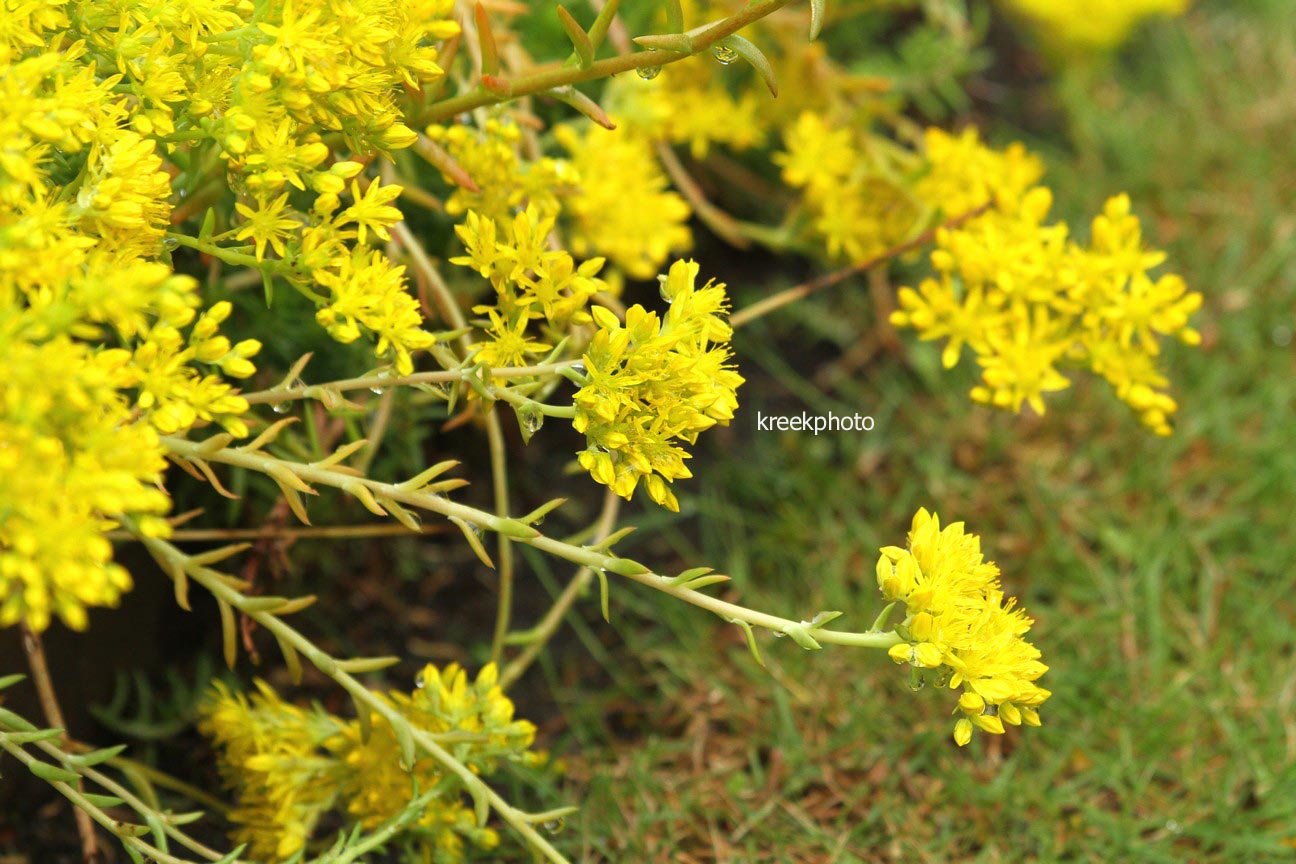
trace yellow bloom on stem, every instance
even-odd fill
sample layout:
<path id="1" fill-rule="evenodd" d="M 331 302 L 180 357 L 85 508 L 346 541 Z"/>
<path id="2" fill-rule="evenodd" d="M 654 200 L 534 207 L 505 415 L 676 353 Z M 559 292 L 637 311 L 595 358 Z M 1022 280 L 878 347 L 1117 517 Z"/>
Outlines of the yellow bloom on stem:
<path id="1" fill-rule="evenodd" d="M 627 310 L 624 325 L 604 307 L 594 307 L 593 316 L 599 328 L 584 356 L 586 384 L 575 394 L 575 429 L 585 434 L 588 447 L 577 455 L 580 463 L 594 479 L 628 500 L 642 480 L 651 500 L 675 512 L 679 503 L 667 485 L 674 480 L 692 476 L 683 462 L 690 454 L 674 442 L 695 443 L 700 432 L 715 425 L 727 425 L 737 407 L 736 390 L 744 381 L 729 362 L 731 329 L 723 317 L 728 307 L 723 285 L 710 282 L 698 289 L 695 282 L 699 267 L 694 261 L 676 261 L 662 280 L 662 296 L 672 304 L 662 319 L 637 304 Z"/>
<path id="2" fill-rule="evenodd" d="M 238 798 L 230 820 L 237 825 L 232 838 L 249 844 L 249 854 L 262 861 L 283 861 L 300 852 L 331 813 L 370 830 L 406 811 L 414 793 L 439 792 L 405 827 L 408 843 L 434 861 L 461 861 L 467 844 L 489 851 L 500 843 L 495 830 L 478 826 L 472 809 L 465 804 L 462 781 L 430 756 L 422 755 L 411 765 L 402 766 L 402 748 L 387 718 L 372 711 L 368 726 L 332 715 L 317 707 L 307 710 L 283 701 L 268 684 L 258 681 L 252 695 L 233 693 L 219 682 L 203 706 L 198 729 L 213 739 L 220 754 L 220 771 Z M 419 674 L 413 694 L 394 692 L 378 696 L 415 729 L 434 734 L 469 733 L 453 745 L 455 757 L 477 775 L 490 775 L 504 761 L 533 765 L 543 763 L 544 754 L 531 751 L 536 729 L 532 723 L 514 718 L 514 706 L 498 685 L 496 667 L 487 664 L 473 681 L 460 666 L 452 664 L 442 669 L 429 665 Z"/>
<path id="3" fill-rule="evenodd" d="M 491 325 L 487 330 L 490 341 L 477 344 L 474 358 L 492 368 L 518 367 L 528 365 L 531 358 L 551 350 L 551 346 L 529 339 L 525 333 L 528 322 L 526 315 L 517 315 L 511 323 L 495 309 L 489 309 L 488 313 Z"/>
<path id="4" fill-rule="evenodd" d="M 959 361 L 964 346 L 970 347 L 982 369 L 982 382 L 970 392 L 974 400 L 1017 412 L 1026 404 L 1041 415 L 1045 409 L 1044 395 L 1070 386 L 1063 367 L 1086 366 L 1112 384 L 1116 393 L 1155 434 L 1170 434 L 1169 419 L 1178 405 L 1163 389 L 1168 382 L 1157 369 L 1161 338 L 1168 336 L 1194 346 L 1201 338 L 1188 322 L 1202 298 L 1173 273 L 1154 277 L 1147 271 L 1164 263 L 1165 253 L 1144 247 L 1139 219 L 1132 214 L 1128 195 L 1113 196 L 1093 222 L 1088 246 L 1070 240 L 1067 224 L 1047 222 L 1053 198 L 1047 188 L 1033 185 L 1040 174 L 1040 164 L 1016 145 L 1001 154 L 982 146 L 973 130 L 955 137 L 935 130 L 926 135 L 930 168 L 917 187 L 933 209 L 946 215 L 964 215 L 977 206 L 990 205 L 984 213 L 957 226 L 939 228 L 930 260 L 938 276 L 899 290 L 899 308 L 890 315 L 892 325 L 912 328 L 925 340 L 946 339 L 941 361 L 948 369 Z"/>
<path id="5" fill-rule="evenodd" d="M 337 340 L 344 343 L 355 341 L 366 331 L 376 335 L 375 356 L 391 358 L 399 376 L 413 372 L 413 352 L 427 349 L 436 341 L 433 334 L 421 329 L 424 322 L 417 300 L 406 290 L 405 267 L 393 265 L 380 251 L 360 247 L 331 261 L 329 266 L 315 271 L 313 278 L 330 292 L 329 302 L 316 313 L 316 319 Z"/>
<path id="6" fill-rule="evenodd" d="M 1000 591 L 997 566 L 983 559 L 978 536 L 966 533 L 962 522 L 942 527 L 938 517 L 921 508 L 913 519 L 906 547 L 883 547 L 876 569 L 879 588 L 886 599 L 904 604 L 906 619 L 897 629 L 906 640 L 888 650 L 895 663 L 911 665 L 914 675 L 933 677 L 938 686 L 962 690 L 957 707 L 965 716 L 955 723 L 954 738 L 961 747 L 970 741 L 974 727 L 993 734 L 1004 734 L 1004 722 L 1039 726 L 1038 708 L 1051 693 L 1035 683 L 1047 670 L 1037 649 L 1023 638 L 1033 623 Z"/>
<path id="7" fill-rule="evenodd" d="M 352 196 L 354 203 L 335 217 L 334 224 L 340 226 L 353 222 L 357 225 L 358 239 L 361 244 L 367 242 L 367 232 L 371 231 L 384 241 L 392 239 L 387 228 L 402 219 L 402 214 L 398 209 L 390 205 L 403 191 L 402 187 L 395 185 L 382 186 L 378 180 L 371 181 L 362 195 L 357 184 L 354 180 L 351 186 Z"/>
<path id="8" fill-rule="evenodd" d="M 895 147 L 886 146 L 877 138 L 861 138 L 847 124 L 837 123 L 827 115 L 804 111 L 783 130 L 785 151 L 774 155 L 774 161 L 783 167 L 782 176 L 787 185 L 804 189 L 803 204 L 816 234 L 823 240 L 829 256 L 861 264 L 899 243 L 909 235 L 921 216 L 917 201 L 902 181 L 905 166 Z"/>
<path id="9" fill-rule="evenodd" d="M 235 239 L 240 240 L 252 239 L 256 247 L 256 259 L 261 260 L 264 256 L 265 247 L 268 243 L 279 256 L 284 256 L 285 252 L 284 240 L 293 232 L 301 227 L 302 221 L 290 215 L 295 212 L 287 206 L 288 194 L 285 192 L 272 201 L 258 200 L 256 209 L 240 202 L 235 205 L 238 213 L 248 220 L 235 235 Z"/>
<path id="10" fill-rule="evenodd" d="M 685 199 L 670 188 L 670 182 L 658 162 L 651 141 L 619 129 L 611 131 L 587 122 L 581 132 L 569 123 L 555 128 L 555 137 L 569 153 L 578 178 L 572 191 L 562 199 L 563 213 L 573 221 L 570 237 L 572 251 L 581 256 L 603 255 L 633 278 L 647 279 L 655 275 L 671 254 L 687 250 L 693 243 L 687 223 L 692 211 Z"/>

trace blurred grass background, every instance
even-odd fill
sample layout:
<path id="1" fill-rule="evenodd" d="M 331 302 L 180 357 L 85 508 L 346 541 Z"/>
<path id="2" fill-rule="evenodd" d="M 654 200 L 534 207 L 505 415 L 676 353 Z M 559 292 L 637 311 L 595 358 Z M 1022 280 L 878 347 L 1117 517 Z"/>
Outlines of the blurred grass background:
<path id="1" fill-rule="evenodd" d="M 1250 862 L 1296 860 L 1296 611 L 1292 603 L 1296 549 L 1291 517 L 1296 489 L 1296 149 L 1296 18 L 1288 1 L 1201 3 L 1183 20 L 1157 22 L 1107 66 L 1066 71 L 1037 100 L 1062 101 L 1061 115 L 1042 121 L 1030 112 L 1032 95 L 996 87 L 992 69 L 980 83 L 982 124 L 993 143 L 1021 139 L 1046 157 L 1057 210 L 1081 236 L 1109 193 L 1129 191 L 1149 243 L 1168 249 L 1171 265 L 1205 296 L 1202 349 L 1168 348 L 1170 376 L 1182 406 L 1174 438 L 1146 435 L 1101 383 L 1080 375 L 1040 419 L 993 413 L 967 400 L 972 370 L 939 371 L 937 348 L 892 334 L 879 310 L 896 286 L 857 280 L 741 331 L 735 341 L 747 384 L 743 414 L 698 472 L 683 523 L 627 519 L 673 544 L 681 559 L 715 566 L 733 577 L 732 592 L 748 605 L 793 616 L 843 608 L 864 628 L 879 605 L 872 574 L 879 545 L 899 543 L 919 505 L 967 522 L 1037 622 L 1033 635 L 1050 666 L 1044 728 L 954 747 L 950 692 L 909 692 L 905 676 L 880 655 L 839 649 L 808 653 L 784 642 L 763 641 L 767 671 L 751 661 L 738 629 L 625 584 L 614 586 L 613 616 L 622 645 L 605 654 L 607 626 L 590 614 L 576 627 L 606 676 L 591 677 L 586 653 L 545 663 L 567 730 L 555 749 L 568 753 L 569 795 L 586 797 L 582 811 L 559 839 L 580 860 L 793 862 L 1028 861 Z M 755 410 L 868 413 L 878 422 L 872 434 L 754 433 Z M 751 284 L 717 267 L 743 303 L 784 286 Z"/>

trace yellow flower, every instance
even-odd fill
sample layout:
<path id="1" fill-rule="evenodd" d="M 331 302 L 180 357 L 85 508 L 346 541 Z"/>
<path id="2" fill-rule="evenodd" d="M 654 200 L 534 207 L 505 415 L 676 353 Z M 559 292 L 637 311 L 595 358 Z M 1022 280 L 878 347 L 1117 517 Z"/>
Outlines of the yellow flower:
<path id="1" fill-rule="evenodd" d="M 676 261 L 662 280 L 662 294 L 672 305 L 662 319 L 637 304 L 627 310 L 624 326 L 606 309 L 594 306 L 593 315 L 599 329 L 584 356 L 586 383 L 574 396 L 576 411 L 573 426 L 587 437 L 587 448 L 578 454 L 579 462 L 593 478 L 629 500 L 642 479 L 651 500 L 675 512 L 679 502 L 666 484 L 692 475 L 683 463 L 690 455 L 674 442 L 695 443 L 699 433 L 717 424 L 726 426 L 737 408 L 736 389 L 743 381 L 728 362 L 731 329 L 722 317 L 727 308 L 724 286 L 709 282 L 701 288 L 694 286 L 699 267 L 692 261 Z"/>
<path id="2" fill-rule="evenodd" d="M 993 734 L 1004 734 L 1004 722 L 1039 726 L 1038 708 L 1051 693 L 1035 683 L 1047 670 L 1037 649 L 1023 638 L 1033 623 L 1000 591 L 997 566 L 983 559 L 978 536 L 966 533 L 962 522 L 941 527 L 939 518 L 922 508 L 913 518 L 907 548 L 883 547 L 876 567 L 879 586 L 885 598 L 905 604 L 906 619 L 898 630 L 906 639 L 888 651 L 894 662 L 913 666 L 915 675 L 934 677 L 939 686 L 963 690 L 957 704 L 965 716 L 955 723 L 954 738 L 961 747 L 969 742 L 974 727 Z"/>
<path id="3" fill-rule="evenodd" d="M 406 291 L 405 267 L 393 265 L 380 251 L 359 248 L 330 262 L 330 267 L 315 270 L 315 280 L 330 291 L 330 301 L 315 317 L 337 341 L 348 343 L 357 340 L 364 330 L 378 336 L 375 353 L 379 357 L 391 357 L 398 375 L 407 375 L 413 371 L 412 352 L 429 348 L 435 341 L 434 335 L 422 329 L 423 318 L 416 299 Z"/>
<path id="4" fill-rule="evenodd" d="M 559 209 L 558 190 L 575 180 L 575 173 L 566 161 L 547 158 L 526 162 L 517 153 L 522 137 L 521 130 L 512 123 L 491 119 L 481 128 L 466 125 L 430 126 L 426 131 L 429 138 L 444 150 L 472 181 L 476 188 L 468 188 L 461 184 L 456 185 L 446 202 L 446 211 L 453 216 L 473 210 L 500 223 L 510 218 L 517 209 L 533 205 L 542 214 L 551 215 Z"/>
<path id="5" fill-rule="evenodd" d="M 301 227 L 300 219 L 293 218 L 294 211 L 287 207 L 288 193 L 285 192 L 273 201 L 258 200 L 258 205 L 255 209 L 242 203 L 236 203 L 236 210 L 248 220 L 235 236 L 237 240 L 253 239 L 256 247 L 256 257 L 260 261 L 263 257 L 267 242 L 281 258 L 285 253 L 284 240 L 294 231 Z M 289 215 L 284 214 L 286 207 Z"/>
<path id="6" fill-rule="evenodd" d="M 1069 0 L 1063 3 L 1052 0 L 1003 0 L 1004 4 L 1027 19 L 1039 32 L 1046 44 L 1065 55 L 1075 55 L 1115 48 L 1125 41 L 1133 29 L 1145 19 L 1159 15 L 1180 15 L 1188 8 L 1189 0 Z"/>
<path id="7" fill-rule="evenodd" d="M 809 189 L 814 193 L 826 193 L 825 187 L 843 182 L 851 173 L 858 160 L 849 127 L 830 124 L 824 116 L 806 110 L 783 132 L 786 151 L 774 154 L 773 161 L 782 167 L 782 179 L 790 186 Z"/>
<path id="8" fill-rule="evenodd" d="M 220 682 L 202 708 L 199 730 L 213 739 L 220 753 L 221 772 L 238 797 L 230 819 L 235 823 L 234 840 L 248 843 L 250 855 L 260 860 L 283 861 L 301 851 L 323 821 L 332 813 L 369 830 L 405 811 L 415 792 L 439 791 L 408 829 L 406 841 L 432 861 L 462 861 L 467 843 L 488 851 L 499 844 L 495 830 L 478 827 L 472 809 L 465 804 L 461 780 L 428 755 L 402 767 L 402 749 L 387 718 L 372 711 L 367 735 L 359 721 L 347 721 L 317 708 L 306 710 L 282 701 L 270 686 L 259 680 L 252 696 L 232 693 Z M 454 663 L 442 670 L 429 664 L 419 676 L 413 694 L 395 692 L 378 696 L 416 729 L 433 734 L 460 732 L 472 735 L 454 744 L 454 756 L 476 774 L 490 775 L 503 760 L 536 766 L 544 755 L 531 751 L 536 727 L 527 721 L 514 719 L 514 706 L 498 685 L 495 666 L 487 664 L 473 681 Z"/>
<path id="9" fill-rule="evenodd" d="M 834 122 L 828 116 L 806 111 L 783 130 L 785 151 L 774 155 L 774 162 L 783 166 L 782 177 L 787 184 L 804 189 L 803 203 L 816 233 L 824 242 L 829 256 L 861 264 L 902 241 L 911 233 L 922 213 L 912 194 L 900 182 L 905 167 L 899 153 L 871 136 L 858 143 L 850 125 Z"/>
<path id="10" fill-rule="evenodd" d="M 556 127 L 555 136 L 570 154 L 578 179 L 572 192 L 563 199 L 563 213 L 573 221 L 569 239 L 576 255 L 603 255 L 633 278 L 651 279 L 671 254 L 687 250 L 693 243 L 687 223 L 692 210 L 681 196 L 669 188 L 669 181 L 658 163 L 650 141 L 619 130 L 610 131 L 587 122 L 582 133 L 569 124 Z"/>
<path id="11" fill-rule="evenodd" d="M 990 204 L 988 211 L 956 227 L 938 229 L 931 261 L 938 276 L 899 290 L 899 307 L 889 318 L 895 326 L 912 328 L 925 340 L 945 339 L 942 360 L 947 369 L 959 361 L 964 345 L 970 347 L 982 369 L 982 382 L 970 393 L 975 400 L 1019 412 L 1024 404 L 1043 414 L 1045 394 L 1067 388 L 1069 380 L 1060 367 L 1085 365 L 1108 381 L 1148 428 L 1160 435 L 1170 434 L 1169 418 L 1178 406 L 1163 389 L 1168 382 L 1156 369 L 1161 337 L 1171 336 L 1191 345 L 1201 340 L 1189 323 L 1202 298 L 1173 273 L 1153 278 L 1148 271 L 1164 263 L 1165 253 L 1144 248 L 1139 221 L 1132 213 L 1128 195 L 1113 196 L 1093 223 L 1088 246 L 1069 240 L 1067 224 L 1046 222 L 1053 198 L 1047 188 L 1032 185 L 1041 173 L 1038 162 L 1016 146 L 1001 154 L 984 147 L 971 130 L 956 137 L 935 131 L 927 134 L 928 157 L 932 164 L 917 187 L 935 211 L 948 215 L 971 212 L 966 208 Z"/>
<path id="12" fill-rule="evenodd" d="M 361 195 L 357 182 L 353 181 L 351 187 L 354 204 L 343 211 L 335 218 L 334 224 L 340 226 L 353 222 L 357 224 L 358 239 L 361 244 L 367 242 L 367 231 L 372 231 L 382 240 L 390 240 L 389 226 L 401 220 L 402 214 L 397 208 L 389 206 L 389 202 L 394 201 L 403 190 L 399 185 L 381 186 L 378 180 L 373 180 Z"/>
<path id="13" fill-rule="evenodd" d="M 520 315 L 511 323 L 494 309 L 488 309 L 491 325 L 487 331 L 491 341 L 477 344 L 474 358 L 492 368 L 499 368 L 528 365 L 530 356 L 541 354 L 550 350 L 551 346 L 528 339 L 525 333 L 528 321 L 525 315 Z"/>
<path id="14" fill-rule="evenodd" d="M 549 249 L 548 240 L 556 220 L 533 204 L 498 226 L 495 221 L 471 210 L 456 231 L 469 254 L 450 258 L 451 263 L 471 267 L 490 281 L 496 292 L 496 306 L 480 305 L 473 308 L 478 312 L 496 309 L 513 323 L 509 326 L 521 335 L 528 318 L 542 318 L 555 339 L 564 338 L 572 326 L 587 324 L 591 319 L 586 310 L 591 297 L 607 287 L 597 276 L 605 261 L 601 258 L 590 259 L 577 266 L 568 251 Z"/>
<path id="15" fill-rule="evenodd" d="M 14 315 L 14 310 L 0 305 L 0 502 L 0 624 L 2 628 L 22 621 L 39 633 L 55 615 L 74 630 L 88 625 L 87 606 L 117 606 L 120 595 L 131 588 L 130 574 L 112 560 L 112 545 L 102 534 L 117 526 L 120 515 L 135 514 L 153 534 L 165 533 L 166 525 L 154 518 L 168 510 L 171 501 L 158 487 L 166 464 L 155 430 L 145 423 L 132 422 L 132 405 L 121 389 L 125 352 L 96 350 L 64 335 L 38 340 L 30 338 L 32 316 Z"/>

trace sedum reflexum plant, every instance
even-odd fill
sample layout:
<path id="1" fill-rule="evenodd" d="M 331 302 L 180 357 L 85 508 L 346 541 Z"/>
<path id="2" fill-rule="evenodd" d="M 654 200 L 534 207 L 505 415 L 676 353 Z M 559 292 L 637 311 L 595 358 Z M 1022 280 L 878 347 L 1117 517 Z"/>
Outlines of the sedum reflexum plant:
<path id="1" fill-rule="evenodd" d="M 708 590 L 728 577 L 697 566 L 673 575 L 617 553 L 619 507 L 642 487 L 651 503 L 678 512 L 689 458 L 711 429 L 740 418 L 736 328 L 848 277 L 930 245 L 930 275 L 900 292 L 892 323 L 944 342 L 946 367 L 968 347 L 982 369 L 978 403 L 1043 413 L 1045 396 L 1068 383 L 1062 368 L 1086 367 L 1110 383 L 1141 421 L 1160 435 L 1177 408 L 1158 360 L 1164 336 L 1195 344 L 1189 318 L 1201 301 L 1175 276 L 1150 276 L 1165 256 L 1147 248 L 1127 197 L 1115 196 L 1094 222 L 1089 240 L 1049 222 L 1042 164 L 1018 145 L 997 150 L 976 133 L 921 129 L 905 118 L 909 106 L 958 89 L 940 75 L 971 67 L 977 35 L 959 2 L 922 3 L 924 44 L 939 47 L 888 76 L 856 71 L 807 38 L 805 14 L 784 14 L 788 1 L 675 3 L 625 10 L 608 1 L 586 14 L 432 0 L 134 0 L 9 5 L 0 31 L 0 626 L 20 626 L 51 729 L 0 708 L 0 748 L 70 800 L 92 850 L 97 828 L 116 837 L 135 861 L 354 861 L 371 852 L 402 850 L 423 861 L 521 847 L 550 862 L 566 859 L 541 826 L 570 811 L 526 812 L 499 793 L 492 775 L 539 764 L 534 726 L 515 716 L 507 693 L 595 580 L 607 618 L 614 576 L 699 607 L 740 628 L 759 661 L 759 631 L 817 650 L 829 644 L 886 651 L 911 677 L 957 693 L 957 744 L 1039 721 L 1046 667 L 1026 636 L 1032 622 L 1005 593 L 976 536 L 920 510 L 906 545 L 882 548 L 876 573 L 885 606 L 869 628 L 832 629 L 843 610 L 782 616 L 721 599 Z M 456 525 L 479 562 L 497 572 L 498 610 L 477 674 L 428 666 L 413 690 L 379 690 L 359 681 L 399 658 L 335 656 L 289 619 L 315 599 L 260 594 L 261 587 L 217 568 L 246 547 L 183 551 L 169 491 L 189 482 L 167 464 L 229 496 L 221 476 L 234 471 L 267 479 L 293 516 L 309 522 L 308 501 L 329 491 L 415 533 L 429 519 Z M 61 731 L 38 635 L 55 620 L 85 630 L 93 607 L 117 605 L 133 578 L 113 559 L 112 539 L 139 542 L 173 583 L 177 604 L 189 610 L 195 584 L 216 599 L 226 661 L 235 666 L 241 633 L 274 638 L 290 680 L 311 665 L 353 704 L 308 709 L 260 681 L 250 693 L 217 685 L 203 705 L 199 728 L 212 740 L 235 803 L 227 814 L 234 851 L 210 849 L 184 830 L 197 816 L 163 808 L 118 747 L 93 752 Z M 511 494 L 504 414 L 510 409 L 526 442 L 540 433 L 548 417 L 568 422 L 585 440 L 574 465 L 607 491 L 594 524 L 564 540 L 539 528 L 564 499 L 526 511 Z M 458 501 L 452 494 L 469 482 L 452 458 L 391 477 L 373 468 L 398 387 L 484 432 L 489 452 L 489 508 Z M 739 249 L 756 245 L 837 267 L 833 274 L 735 310 L 719 266 L 684 257 L 705 229 Z M 539 625 L 518 633 L 512 626 L 515 544 L 524 544 L 579 568 Z M 286 369 L 257 371 L 262 344 L 303 318 L 355 376 L 307 383 L 308 355 Z M 759 209 L 736 216 L 710 201 L 694 174 L 713 161 L 772 194 L 776 219 Z M 531 58 L 520 35 L 530 15 L 555 14 L 567 39 L 551 61 Z M 813 37 L 834 15 L 886 14 L 810 3 Z M 625 303 L 634 281 L 656 279 L 661 304 Z M 370 434 L 325 438 L 321 418 Z M 626 11 L 646 32 L 631 41 Z"/>

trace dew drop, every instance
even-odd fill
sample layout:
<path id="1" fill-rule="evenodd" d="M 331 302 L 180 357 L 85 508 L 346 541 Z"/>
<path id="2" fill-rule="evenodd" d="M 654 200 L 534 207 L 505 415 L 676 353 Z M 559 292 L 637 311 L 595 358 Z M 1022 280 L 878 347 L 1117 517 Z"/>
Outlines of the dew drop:
<path id="1" fill-rule="evenodd" d="M 942 688 L 946 687 L 950 679 L 952 673 L 949 667 L 941 666 L 938 671 L 937 670 L 934 686 L 938 688 Z"/>
<path id="2" fill-rule="evenodd" d="M 732 48 L 722 44 L 718 44 L 712 47 L 712 54 L 718 62 L 723 65 L 728 65 L 734 62 L 738 57 L 737 52 Z"/>
<path id="3" fill-rule="evenodd" d="M 540 430 L 540 426 L 544 426 L 544 417 L 539 408 L 535 408 L 534 405 L 529 405 L 517 412 L 518 422 L 522 423 L 522 432 L 529 438 Z"/>
<path id="4" fill-rule="evenodd" d="M 178 239 L 168 236 L 163 239 L 162 244 L 163 248 L 167 251 L 172 251 L 178 248 L 180 246 Z"/>
<path id="5" fill-rule="evenodd" d="M 999 716 L 999 705 L 987 703 L 983 709 L 982 716 Z"/>
<path id="6" fill-rule="evenodd" d="M 423 672 L 418 672 L 415 678 L 414 683 L 416 689 L 423 689 L 426 683 L 425 678 Z"/>
<path id="7" fill-rule="evenodd" d="M 926 680 L 922 670 L 917 667 L 911 667 L 908 683 L 909 690 L 916 692 L 922 690 L 926 684 Z"/>
<path id="8" fill-rule="evenodd" d="M 651 80 L 657 78 L 661 71 L 661 66 L 647 66 L 637 68 L 637 75 L 644 80 Z"/>
<path id="9" fill-rule="evenodd" d="M 272 411 L 277 414 L 285 414 L 289 409 L 289 403 L 286 401 L 282 401 L 271 404 Z"/>
<path id="10" fill-rule="evenodd" d="M 578 361 L 571 366 L 571 369 L 578 374 L 582 375 L 586 374 L 587 368 L 584 361 Z"/>
<path id="11" fill-rule="evenodd" d="M 387 390 L 387 388 L 380 385 L 370 387 L 371 392 L 377 395 L 383 395 Z M 377 375 L 378 378 L 383 379 L 390 377 L 389 373 L 383 372 Z"/>
<path id="12" fill-rule="evenodd" d="M 563 831 L 565 827 L 565 820 L 561 818 L 554 819 L 545 821 L 542 825 L 543 829 L 550 834 L 557 834 Z"/>

